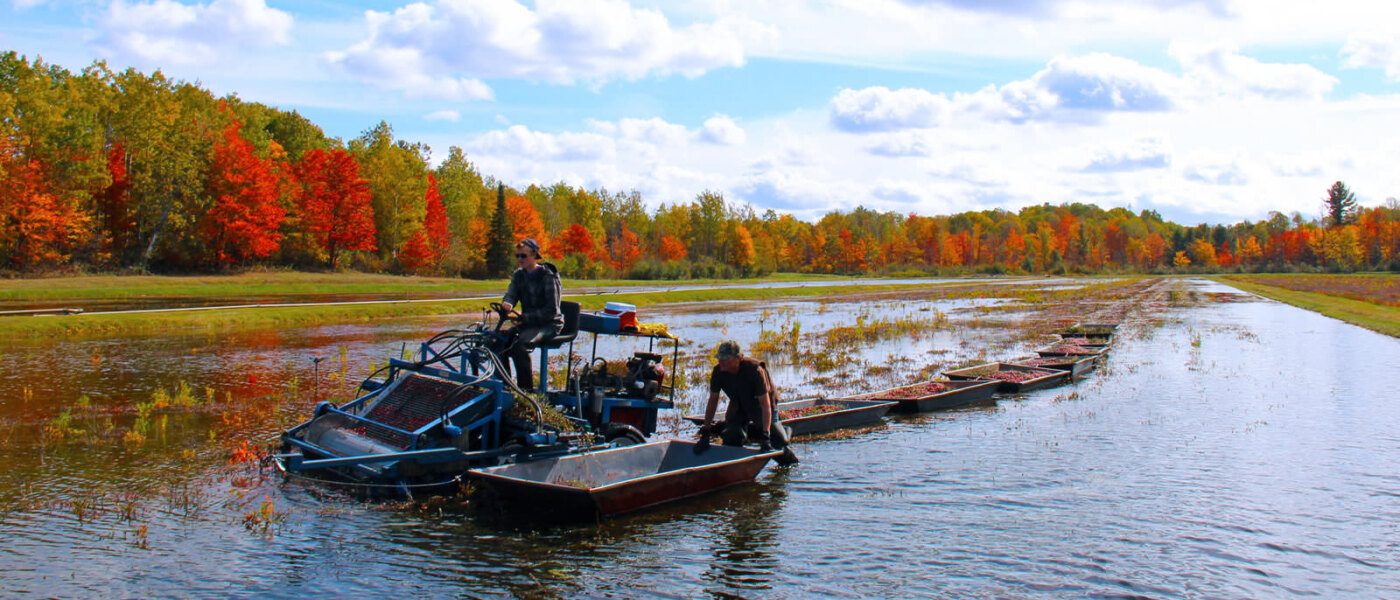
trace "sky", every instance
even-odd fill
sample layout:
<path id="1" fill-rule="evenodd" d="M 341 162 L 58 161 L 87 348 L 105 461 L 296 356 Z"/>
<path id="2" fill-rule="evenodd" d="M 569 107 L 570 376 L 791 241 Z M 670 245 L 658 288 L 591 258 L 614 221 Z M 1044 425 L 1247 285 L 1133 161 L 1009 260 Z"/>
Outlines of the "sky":
<path id="1" fill-rule="evenodd" d="M 1263 220 L 1272 211 L 1318 216 L 1329 185 L 1344 180 L 1364 207 L 1379 205 L 1400 193 L 1400 3 L 1375 0 L 706 0 L 425 0 L 413 3 L 252 0 L 12 0 L 0 10 L 0 47 L 76 71 L 97 60 L 197 83 L 213 92 L 299 112 L 345 141 L 386 120 L 399 138 L 428 144 L 437 163 L 456 145 L 484 172 L 514 187 L 561 182 L 590 189 L 638 190 L 650 205 L 693 201 L 701 191 L 719 191 L 729 200 L 813 220 L 830 211 L 864 208 L 928 215 L 1073 202 L 1154 211 L 1183 225 Z"/>

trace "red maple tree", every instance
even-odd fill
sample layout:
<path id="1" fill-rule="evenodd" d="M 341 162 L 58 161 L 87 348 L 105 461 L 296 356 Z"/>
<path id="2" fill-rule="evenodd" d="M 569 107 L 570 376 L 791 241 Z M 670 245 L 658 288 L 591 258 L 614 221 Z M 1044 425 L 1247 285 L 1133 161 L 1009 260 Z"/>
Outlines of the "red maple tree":
<path id="1" fill-rule="evenodd" d="M 559 255 L 564 256 L 575 254 L 592 255 L 596 246 L 587 228 L 579 224 L 573 224 L 560 233 L 554 240 Z"/>
<path id="2" fill-rule="evenodd" d="M 640 256 L 641 252 L 638 237 L 624 225 L 618 235 L 609 239 L 611 261 L 615 269 L 624 273 L 629 272 Z"/>
<path id="3" fill-rule="evenodd" d="M 136 224 L 133 204 L 128 193 L 132 184 L 127 168 L 125 147 L 120 143 L 116 143 L 109 149 L 107 165 L 111 183 L 96 194 L 95 199 L 100 219 L 100 226 L 105 236 L 103 240 L 103 251 L 112 257 L 131 244 Z"/>
<path id="4" fill-rule="evenodd" d="M 429 173 L 428 178 L 429 185 L 425 195 L 426 209 L 423 225 L 406 244 L 400 255 L 400 259 L 405 268 L 414 272 L 425 272 L 437 267 L 445 254 L 450 240 L 446 213 L 435 177 Z"/>
<path id="5" fill-rule="evenodd" d="M 241 263 L 251 258 L 265 258 L 279 248 L 283 236 L 279 229 L 287 214 L 287 208 L 281 203 L 282 181 L 273 161 L 261 159 L 255 155 L 253 145 L 238 134 L 242 124 L 236 120 L 224 129 L 222 141 L 214 146 L 212 159 L 209 165 L 207 189 L 215 204 L 203 220 L 201 229 L 218 262 L 225 264 Z"/>
<path id="6" fill-rule="evenodd" d="M 371 201 L 372 194 L 367 181 L 359 175 L 359 166 L 350 153 L 342 149 L 326 150 L 315 149 L 307 152 L 294 170 L 301 184 L 299 204 L 303 225 L 327 253 L 330 268 L 336 269 L 340 254 L 345 251 L 371 251 L 376 249 L 374 213 Z"/>

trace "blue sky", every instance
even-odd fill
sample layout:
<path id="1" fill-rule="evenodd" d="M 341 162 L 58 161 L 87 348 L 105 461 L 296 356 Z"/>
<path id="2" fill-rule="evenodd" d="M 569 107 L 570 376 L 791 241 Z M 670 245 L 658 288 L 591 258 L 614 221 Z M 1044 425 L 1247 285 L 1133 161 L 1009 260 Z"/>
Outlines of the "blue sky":
<path id="1" fill-rule="evenodd" d="M 286 2 L 275 0 L 13 0 L 0 10 L 0 47 L 77 70 L 97 59 L 200 83 L 212 91 L 302 112 L 335 136 L 349 139 L 384 119 L 404 139 L 429 143 L 437 159 L 457 145 L 484 171 L 517 186 L 556 183 L 639 191 L 652 204 L 690 201 L 702 190 L 720 190 L 729 200 L 812 218 L 857 206 L 924 214 L 1078 201 L 1159 211 L 1183 223 L 1260 220 L 1271 210 L 1317 215 L 1327 186 L 1342 179 L 1370 206 L 1400 193 L 1400 3 L 1342 0 L 1326 3 L 1278 0 L 649 0 L 424 0 L 420 2 Z"/>

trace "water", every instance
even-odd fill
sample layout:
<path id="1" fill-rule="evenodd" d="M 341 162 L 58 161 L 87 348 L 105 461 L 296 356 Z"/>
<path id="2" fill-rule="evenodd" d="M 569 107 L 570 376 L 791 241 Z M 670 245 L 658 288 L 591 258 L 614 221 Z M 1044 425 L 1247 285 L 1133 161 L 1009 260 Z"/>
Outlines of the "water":
<path id="1" fill-rule="evenodd" d="M 903 418 L 858 435 L 803 444 L 797 468 L 764 471 L 757 484 L 602 524 L 529 530 L 475 520 L 469 511 L 362 504 L 312 484 L 258 478 L 246 465 L 224 466 L 223 451 L 205 450 L 205 431 L 226 437 L 266 435 L 277 418 L 301 418 L 305 403 L 229 424 L 233 410 L 171 416 L 162 442 L 154 432 L 140 447 L 99 436 L 84 444 L 60 443 L 36 452 L 33 432 L 56 410 L 41 395 L 112 389 L 102 406 L 117 407 L 159 381 L 270 380 L 306 372 L 296 355 L 347 345 L 351 363 L 443 324 L 430 318 L 367 331 L 351 326 L 305 330 L 281 336 L 196 336 L 124 341 L 95 366 L 85 344 L 46 364 L 42 345 L 6 352 L 23 369 L 54 366 L 29 402 L 4 399 L 4 458 L 0 595 L 31 597 L 238 596 L 285 597 L 405 594 L 415 597 L 1132 597 L 1163 598 L 1396 597 L 1400 589 L 1400 412 L 1392 400 L 1400 341 L 1275 302 L 1253 299 L 1216 284 L 1174 282 L 1176 293 L 1162 294 L 1127 323 L 1104 368 L 1075 385 L 1001 399 L 995 406 Z M 756 339 L 753 321 L 802 317 L 803 329 L 818 327 L 809 304 L 787 316 L 746 307 L 733 316 L 684 310 L 668 317 L 674 331 L 702 345 L 724 336 Z M 974 358 L 983 339 L 1011 355 L 1026 349 L 984 330 L 953 327 L 900 346 L 952 350 L 937 360 Z M 266 528 L 244 520 L 266 503 L 286 520 Z M 190 350 L 222 357 L 161 362 Z M 115 431 L 126 428 L 134 415 L 114 412 Z M 851 314 L 851 307 L 834 303 L 827 314 Z M 784 377 L 801 378 L 801 367 L 788 366 Z M 910 300 L 907 309 L 922 315 L 920 300 Z"/>

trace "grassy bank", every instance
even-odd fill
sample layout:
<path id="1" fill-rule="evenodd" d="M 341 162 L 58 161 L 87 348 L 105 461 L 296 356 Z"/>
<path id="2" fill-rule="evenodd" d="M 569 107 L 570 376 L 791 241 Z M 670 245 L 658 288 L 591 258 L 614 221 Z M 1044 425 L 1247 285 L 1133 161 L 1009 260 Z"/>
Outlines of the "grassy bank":
<path id="1" fill-rule="evenodd" d="M 0 302 L 54 303 L 84 300 L 115 300 L 163 298 L 240 298 L 295 297 L 351 294 L 414 295 L 477 295 L 499 293 L 505 289 L 505 280 L 473 280 L 454 278 L 420 277 L 351 273 L 262 272 L 233 275 L 191 276 L 143 276 L 101 275 L 28 279 L 0 279 Z M 565 287 L 597 288 L 735 283 L 758 280 L 629 281 L 625 280 L 568 280 Z M 773 274 L 762 281 L 838 281 L 846 278 L 831 276 L 788 274 Z"/>
<path id="2" fill-rule="evenodd" d="M 488 301 L 420 300 L 358 304 L 258 307 L 33 317 L 12 317 L 0 319 L 0 336 L 14 338 L 126 335 L 186 331 L 298 327 L 334 323 L 353 323 L 389 318 L 462 314 L 475 321 Z M 773 288 L 736 288 L 627 292 L 625 286 L 652 286 L 652 282 L 613 282 L 613 287 L 624 288 L 614 293 L 571 296 L 566 291 L 565 298 L 581 302 L 585 310 L 601 309 L 607 301 L 616 300 L 644 306 L 667 303 L 793 298 L 878 292 L 912 288 L 912 284 L 831 285 Z M 484 295 L 498 295 L 505 289 L 502 281 L 480 291 Z M 929 283 L 916 285 L 957 285 Z M 701 283 L 689 281 L 685 285 Z"/>
<path id="3" fill-rule="evenodd" d="M 1391 336 L 1400 337 L 1400 308 L 1365 300 L 1360 300 L 1321 292 L 1292 289 L 1269 284 L 1267 276 L 1230 276 L 1214 278 L 1221 282 L 1253 293 L 1364 327 Z M 1311 277 L 1325 278 L 1327 275 L 1316 275 Z"/>

